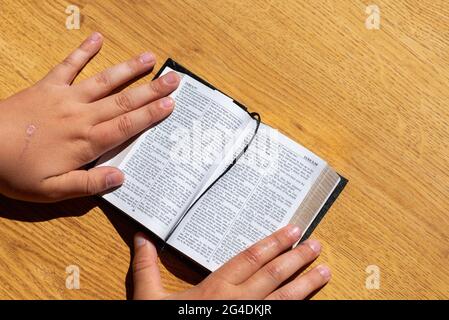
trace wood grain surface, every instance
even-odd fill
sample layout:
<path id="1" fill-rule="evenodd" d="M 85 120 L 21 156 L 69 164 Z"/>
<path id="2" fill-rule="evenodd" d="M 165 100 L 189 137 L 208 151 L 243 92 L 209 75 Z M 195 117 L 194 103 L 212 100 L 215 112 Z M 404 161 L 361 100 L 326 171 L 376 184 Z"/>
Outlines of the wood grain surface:
<path id="1" fill-rule="evenodd" d="M 34 83 L 93 31 L 99 31 L 106 37 L 103 49 L 80 74 L 79 80 L 146 50 L 152 50 L 158 58 L 156 69 L 170 56 L 263 116 L 263 121 L 288 135 L 326 160 L 351 182 L 313 234 L 324 246 L 319 262 L 329 264 L 334 274 L 331 283 L 312 298 L 319 299 L 449 298 L 449 174 L 449 5 L 443 0 L 393 0 L 347 1 L 340 0 L 194 1 L 174 0 L 120 1 L 1 1 L 0 8 L 0 99 Z M 116 210 L 95 198 L 79 199 L 50 205 L 32 204 L 0 198 L 0 299 L 122 299 L 132 295 L 131 276 L 129 272 L 133 234 L 141 228 Z M 161 263 L 165 286 L 172 291 L 183 290 L 199 280 L 197 273 L 173 255 L 164 254 Z M 69 4 L 78 5 L 81 13 L 81 29 L 66 30 L 66 9 Z M 372 3 L 380 8 L 380 30 L 370 30 L 365 27 L 367 5 Z M 75 265 L 80 268 L 80 289 L 66 289 L 66 266 Z M 367 269 L 372 264 L 380 269 L 380 289 L 366 288 Z M 138 81 L 149 81 L 149 76 Z"/>

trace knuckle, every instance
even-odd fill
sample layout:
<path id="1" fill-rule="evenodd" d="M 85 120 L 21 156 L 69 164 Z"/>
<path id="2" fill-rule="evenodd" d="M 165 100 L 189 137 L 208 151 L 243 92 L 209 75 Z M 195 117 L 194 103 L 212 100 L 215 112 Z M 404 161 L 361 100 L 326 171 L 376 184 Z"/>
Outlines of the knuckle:
<path id="1" fill-rule="evenodd" d="M 83 53 L 86 54 L 90 55 L 90 53 L 95 52 L 97 47 L 94 45 L 92 45 L 92 43 L 89 38 L 88 38 L 84 40 L 77 49 L 78 50 Z"/>
<path id="2" fill-rule="evenodd" d="M 79 149 L 84 151 L 81 152 L 84 154 L 80 155 L 80 161 L 83 163 L 89 163 L 95 160 L 98 156 L 96 151 L 92 144 L 88 143 L 86 144 Z"/>
<path id="3" fill-rule="evenodd" d="M 73 56 L 71 55 L 70 55 L 64 59 L 61 63 L 63 66 L 71 68 L 77 68 L 77 65 L 75 60 Z"/>
<path id="4" fill-rule="evenodd" d="M 88 125 L 83 125 L 83 126 L 79 131 L 78 140 L 79 140 L 88 144 L 95 140 L 96 135 L 95 126 L 90 124 L 86 124 Z"/>
<path id="5" fill-rule="evenodd" d="M 114 99 L 115 103 L 120 110 L 124 112 L 128 112 L 132 110 L 132 104 L 130 96 L 125 92 L 124 92 L 117 94 Z"/>
<path id="6" fill-rule="evenodd" d="M 132 266 L 133 270 L 135 273 L 140 271 L 145 270 L 150 268 L 156 264 L 156 262 L 155 260 L 150 258 L 141 257 L 133 260 Z"/>
<path id="7" fill-rule="evenodd" d="M 301 285 L 302 293 L 302 297 L 304 298 L 314 291 L 320 287 L 320 283 L 313 277 L 308 276 L 304 276 L 304 277 L 303 281 Z"/>
<path id="8" fill-rule="evenodd" d="M 253 246 L 243 251 L 243 253 L 242 253 L 245 260 L 251 265 L 258 265 L 261 263 L 262 257 L 262 250 L 257 246 Z"/>
<path id="9" fill-rule="evenodd" d="M 149 105 L 146 109 L 147 109 L 147 122 L 148 124 L 152 124 L 156 119 L 157 118 L 153 106 Z"/>
<path id="10" fill-rule="evenodd" d="M 283 250 L 284 248 L 283 242 L 278 234 L 273 234 L 273 235 L 270 239 L 270 246 L 274 247 L 275 248 L 279 251 L 279 250 Z"/>
<path id="11" fill-rule="evenodd" d="M 95 138 L 91 128 L 89 128 L 84 130 L 76 141 L 74 141 L 74 146 L 79 150 L 77 158 L 82 164 L 86 164 L 96 159 L 98 155 L 95 149 Z"/>
<path id="12" fill-rule="evenodd" d="M 316 255 L 316 253 L 305 243 L 304 243 L 300 245 L 294 250 L 293 250 L 297 256 L 298 259 L 304 262 L 304 263 L 313 259 Z"/>
<path id="13" fill-rule="evenodd" d="M 306 251 L 302 249 L 300 245 L 297 249 L 293 250 L 294 255 L 296 260 L 300 262 L 298 263 L 304 264 L 309 260 Z"/>
<path id="14" fill-rule="evenodd" d="M 150 91 L 154 96 L 158 96 L 161 95 L 162 91 L 161 84 L 159 79 L 152 81 L 149 83 Z"/>
<path id="15" fill-rule="evenodd" d="M 128 115 L 124 114 L 118 118 L 118 129 L 123 135 L 127 137 L 131 136 L 133 125 L 131 120 Z"/>
<path id="16" fill-rule="evenodd" d="M 135 59 L 126 61 L 126 65 L 131 74 L 137 73 L 139 71 L 138 68 L 138 62 L 137 58 Z"/>
<path id="17" fill-rule="evenodd" d="M 89 41 L 85 41 L 78 47 L 77 51 L 83 55 L 88 56 L 92 51 L 91 47 L 89 45 Z"/>
<path id="18" fill-rule="evenodd" d="M 282 275 L 283 274 L 282 272 L 283 268 L 278 264 L 274 263 L 270 263 L 272 264 L 268 264 L 265 268 L 265 271 L 270 278 L 276 282 L 280 282 L 283 280 Z"/>
<path id="19" fill-rule="evenodd" d="M 96 132 L 94 129 L 96 128 L 92 125 L 90 125 L 85 128 L 85 129 L 82 136 L 82 140 L 86 142 L 90 145 L 91 142 L 95 141 Z"/>
<path id="20" fill-rule="evenodd" d="M 108 72 L 106 71 L 102 71 L 95 76 L 95 82 L 99 85 L 106 87 L 108 89 L 112 89 L 112 86 L 110 76 Z"/>
<path id="21" fill-rule="evenodd" d="M 293 300 L 296 298 L 294 293 L 291 289 L 287 288 L 283 287 L 285 288 L 280 289 L 276 294 L 276 299 L 281 300 Z"/>
<path id="22" fill-rule="evenodd" d="M 84 182 L 85 194 L 88 195 L 93 195 L 99 192 L 99 189 L 94 179 L 87 175 Z"/>

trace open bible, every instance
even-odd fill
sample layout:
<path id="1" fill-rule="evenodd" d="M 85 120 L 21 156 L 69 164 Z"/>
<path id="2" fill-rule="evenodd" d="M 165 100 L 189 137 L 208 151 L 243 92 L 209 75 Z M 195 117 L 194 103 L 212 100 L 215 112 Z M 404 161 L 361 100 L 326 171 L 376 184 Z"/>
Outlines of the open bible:
<path id="1" fill-rule="evenodd" d="M 155 77 L 174 69 L 181 77 L 180 86 L 170 95 L 175 101 L 175 108 L 172 114 L 158 125 L 147 130 L 133 140 L 103 156 L 96 164 L 116 166 L 125 173 L 125 181 L 123 185 L 102 197 L 147 228 L 171 246 L 212 272 L 241 251 L 289 223 L 297 224 L 303 231 L 302 239 L 307 238 L 348 181 L 339 175 L 328 164 L 313 153 L 276 130 L 258 121 L 243 105 L 230 98 L 174 61 L 169 58 Z"/>

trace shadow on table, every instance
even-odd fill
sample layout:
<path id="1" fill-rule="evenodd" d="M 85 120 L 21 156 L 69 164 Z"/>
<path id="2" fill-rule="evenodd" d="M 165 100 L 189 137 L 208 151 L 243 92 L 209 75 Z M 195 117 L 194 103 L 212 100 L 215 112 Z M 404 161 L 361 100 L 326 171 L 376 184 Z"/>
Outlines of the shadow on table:
<path id="1" fill-rule="evenodd" d="M 207 274 L 197 265 L 172 249 L 164 245 L 163 241 L 130 218 L 108 203 L 97 197 L 90 197 L 63 201 L 56 203 L 33 203 L 10 199 L 0 195 L 0 218 L 3 218 L 25 222 L 39 222 L 46 221 L 63 217 L 74 217 L 83 215 L 98 206 L 101 209 L 127 245 L 130 249 L 130 265 L 125 280 L 126 290 L 128 299 L 132 298 L 133 289 L 132 272 L 132 262 L 134 249 L 133 240 L 134 234 L 140 231 L 144 231 L 157 248 L 161 262 L 167 270 L 177 277 L 191 284 L 198 284 Z"/>
<path id="2" fill-rule="evenodd" d="M 107 202 L 101 200 L 97 200 L 99 206 L 124 241 L 130 249 L 130 264 L 125 280 L 128 299 L 132 298 L 133 289 L 132 268 L 132 264 L 134 248 L 133 237 L 139 231 L 144 232 L 152 243 L 156 246 L 160 260 L 163 266 L 176 277 L 190 284 L 194 285 L 200 282 L 207 276 L 206 272 L 193 262 L 169 247 L 164 245 L 164 242 L 154 234 L 138 223 L 130 218 Z"/>
<path id="3" fill-rule="evenodd" d="M 57 218 L 79 216 L 83 215 L 98 205 L 98 201 L 93 198 L 76 199 L 63 201 L 56 203 L 33 203 L 7 198 L 1 195 L 0 196 L 0 217 L 12 220 L 27 222 L 38 222 L 51 220 Z"/>

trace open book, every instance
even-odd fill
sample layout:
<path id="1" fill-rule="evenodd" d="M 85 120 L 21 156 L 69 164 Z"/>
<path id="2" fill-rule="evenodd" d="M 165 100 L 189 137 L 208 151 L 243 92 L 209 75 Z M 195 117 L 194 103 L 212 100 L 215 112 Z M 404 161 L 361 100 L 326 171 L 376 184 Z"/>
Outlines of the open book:
<path id="1" fill-rule="evenodd" d="M 125 182 L 121 187 L 101 196 L 153 232 L 171 246 L 212 272 L 241 251 L 289 223 L 297 224 L 303 231 L 302 240 L 308 236 L 348 181 L 340 176 L 323 160 L 307 149 L 265 124 L 258 124 L 242 105 L 217 90 L 212 86 L 169 58 L 155 77 L 174 69 L 182 78 L 177 90 L 170 95 L 176 101 L 173 113 L 158 125 L 149 129 L 127 144 L 103 156 L 96 165 L 115 165 L 125 173 Z M 245 152 L 230 170 L 225 171 L 243 149 Z"/>

